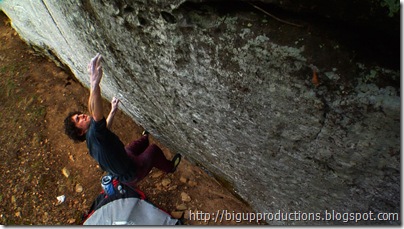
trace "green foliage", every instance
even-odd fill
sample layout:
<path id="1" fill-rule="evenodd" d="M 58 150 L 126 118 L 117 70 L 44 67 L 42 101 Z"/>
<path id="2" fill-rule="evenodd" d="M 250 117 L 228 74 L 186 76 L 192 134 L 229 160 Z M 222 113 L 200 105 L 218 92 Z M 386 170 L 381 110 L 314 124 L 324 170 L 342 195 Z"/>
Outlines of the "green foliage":
<path id="1" fill-rule="evenodd" d="M 393 17 L 396 13 L 400 11 L 400 1 L 396 0 L 384 0 L 381 2 L 381 6 L 385 7 L 387 6 L 389 10 L 389 17 Z"/>

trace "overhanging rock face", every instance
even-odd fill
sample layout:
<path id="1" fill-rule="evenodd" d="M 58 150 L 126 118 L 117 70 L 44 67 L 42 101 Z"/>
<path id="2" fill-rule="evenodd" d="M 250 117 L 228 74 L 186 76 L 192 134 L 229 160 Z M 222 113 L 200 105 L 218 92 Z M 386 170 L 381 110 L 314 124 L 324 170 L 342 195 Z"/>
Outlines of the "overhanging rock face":
<path id="1" fill-rule="evenodd" d="M 0 6 L 11 19 L 13 26 L 24 40 L 54 56 L 69 68 L 84 85 L 88 85 L 87 63 L 99 51 L 104 57 L 104 77 L 101 85 L 105 98 L 116 96 L 122 100 L 122 109 L 174 152 L 181 153 L 231 184 L 236 192 L 252 205 L 259 212 L 321 212 L 325 210 L 335 210 L 341 212 L 399 212 L 400 200 L 400 99 L 397 87 L 376 84 L 374 79 L 382 75 L 390 79 L 399 80 L 399 72 L 381 68 L 370 69 L 359 63 L 351 63 L 357 72 L 339 72 L 335 62 L 330 61 L 327 68 L 316 66 L 316 59 L 307 56 L 304 45 L 300 45 L 298 36 L 289 45 L 275 42 L 272 25 L 277 23 L 260 12 L 240 6 L 228 11 L 221 9 L 226 2 L 219 4 L 185 3 L 179 0 L 160 1 L 49 1 L 2 0 Z M 320 71 L 322 76 L 319 87 L 312 83 L 312 69 Z M 275 222 L 270 224 L 297 224 L 314 223 L 301 221 Z"/>

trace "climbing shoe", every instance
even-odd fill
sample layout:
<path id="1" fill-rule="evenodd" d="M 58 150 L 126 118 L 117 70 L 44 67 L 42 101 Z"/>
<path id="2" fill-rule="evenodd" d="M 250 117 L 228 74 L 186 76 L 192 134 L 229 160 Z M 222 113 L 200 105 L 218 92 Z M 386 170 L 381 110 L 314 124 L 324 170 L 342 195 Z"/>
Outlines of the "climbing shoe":
<path id="1" fill-rule="evenodd" d="M 180 163 L 182 157 L 181 154 L 177 154 L 173 157 L 172 161 L 174 165 L 174 167 L 172 171 L 173 174 L 175 172 L 177 168 Z"/>
<path id="2" fill-rule="evenodd" d="M 142 133 L 142 136 L 147 135 L 149 135 L 149 132 L 146 130 L 145 129 Z"/>

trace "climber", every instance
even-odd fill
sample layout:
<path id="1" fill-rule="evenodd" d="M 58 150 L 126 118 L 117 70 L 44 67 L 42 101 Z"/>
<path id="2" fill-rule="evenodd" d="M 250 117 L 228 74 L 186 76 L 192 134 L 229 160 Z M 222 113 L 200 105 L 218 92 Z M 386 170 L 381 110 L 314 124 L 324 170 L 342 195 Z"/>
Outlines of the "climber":
<path id="1" fill-rule="evenodd" d="M 114 97 L 111 102 L 111 110 L 107 118 L 104 118 L 100 85 L 100 82 L 103 75 L 103 70 L 101 64 L 102 56 L 98 53 L 91 61 L 88 66 L 88 70 L 90 74 L 90 94 L 88 103 L 89 115 L 83 113 L 78 111 L 70 112 L 64 120 L 65 132 L 74 142 L 82 142 L 86 141 L 90 154 L 99 164 L 101 168 L 117 178 L 122 182 L 132 186 L 148 175 L 152 168 L 155 167 L 167 173 L 174 173 L 181 160 L 181 154 L 176 154 L 171 161 L 167 159 L 160 148 L 154 144 L 149 145 L 148 132 L 144 131 L 141 138 L 134 141 L 125 147 L 117 135 L 110 130 L 112 123 L 120 101 Z"/>

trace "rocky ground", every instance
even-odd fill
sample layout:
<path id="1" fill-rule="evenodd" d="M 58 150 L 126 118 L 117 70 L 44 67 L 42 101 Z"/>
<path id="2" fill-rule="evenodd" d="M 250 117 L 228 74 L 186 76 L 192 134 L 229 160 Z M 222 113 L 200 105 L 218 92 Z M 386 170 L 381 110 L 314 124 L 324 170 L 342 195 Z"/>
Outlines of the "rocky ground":
<path id="1" fill-rule="evenodd" d="M 0 127 L 2 131 L 0 137 L 0 150 L 2 159 L 0 163 L 2 181 L 0 185 L 0 224 L 7 225 L 72 225 L 81 224 L 82 214 L 86 212 L 101 189 L 100 180 L 104 173 L 90 156 L 84 143 L 75 144 L 66 137 L 63 128 L 63 119 L 71 109 L 86 111 L 89 91 L 76 81 L 71 73 L 57 66 L 52 62 L 34 52 L 18 35 L 11 27 L 9 19 L 0 11 L 0 98 L 1 102 Z M 254 212 L 251 208 L 204 171 L 184 158 L 175 174 L 166 175 L 156 170 L 152 171 L 147 178 L 140 182 L 139 187 L 153 203 L 170 213 L 175 217 L 185 216 L 185 224 L 194 225 L 235 225 L 236 221 L 228 221 L 216 222 L 212 219 L 208 221 L 188 219 L 190 212 L 201 211 L 209 213 L 225 210 L 232 212 Z M 143 129 L 119 110 L 114 121 L 113 131 L 126 143 L 140 136 Z M 174 154 L 151 136 L 151 141 L 162 148 L 167 157 L 171 158 Z M 66 196 L 63 203 L 58 203 L 57 197 L 62 195 Z M 105 115 L 109 110 L 109 102 L 105 101 Z"/>

